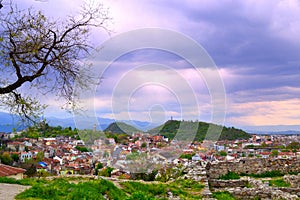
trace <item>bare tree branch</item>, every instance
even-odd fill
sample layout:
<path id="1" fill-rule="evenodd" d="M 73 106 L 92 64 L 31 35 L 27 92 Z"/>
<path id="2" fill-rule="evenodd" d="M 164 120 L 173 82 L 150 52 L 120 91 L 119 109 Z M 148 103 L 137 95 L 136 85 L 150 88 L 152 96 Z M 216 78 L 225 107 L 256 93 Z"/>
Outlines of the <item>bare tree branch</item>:
<path id="1" fill-rule="evenodd" d="M 52 21 L 45 16 L 41 11 L 35 11 L 31 8 L 27 10 L 20 10 L 12 5 L 10 7 L 11 11 L 5 16 L 0 16 L 1 23 L 0 28 L 0 69 L 1 73 L 0 84 L 0 96 L 5 97 L 0 99 L 0 104 L 11 108 L 12 111 L 21 115 L 29 119 L 31 115 L 39 111 L 32 107 L 35 106 L 40 109 L 44 107 L 38 105 L 38 100 L 30 98 L 26 95 L 22 94 L 19 89 L 24 87 L 24 83 L 28 83 L 30 88 L 36 88 L 39 90 L 53 93 L 58 96 L 63 98 L 69 103 L 74 104 L 72 97 L 74 83 L 76 78 L 80 76 L 84 87 L 91 78 L 86 74 L 81 74 L 81 59 L 86 57 L 93 48 L 89 41 L 89 35 L 92 26 L 106 30 L 106 23 L 110 21 L 107 10 L 101 5 L 85 5 L 82 10 L 79 16 L 71 16 L 65 21 Z"/>

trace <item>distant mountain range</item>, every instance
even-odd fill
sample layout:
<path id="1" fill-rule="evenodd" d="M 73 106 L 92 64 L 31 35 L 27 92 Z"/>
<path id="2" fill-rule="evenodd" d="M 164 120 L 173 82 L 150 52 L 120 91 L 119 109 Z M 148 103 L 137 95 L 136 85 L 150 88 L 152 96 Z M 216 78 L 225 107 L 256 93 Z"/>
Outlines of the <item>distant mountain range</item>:
<path id="1" fill-rule="evenodd" d="M 12 132 L 13 128 L 16 128 L 17 131 L 22 130 L 26 127 L 22 124 L 18 124 L 18 117 L 4 112 L 0 112 L 0 132 Z M 75 128 L 76 126 L 74 120 L 75 119 L 71 117 L 67 118 L 63 118 L 49 117 L 45 120 L 47 121 L 49 125 L 54 126 L 70 127 Z M 147 122 L 140 121 L 134 120 L 124 120 L 120 121 L 123 122 L 136 128 L 143 131 L 146 131 L 155 127 L 159 125 L 160 124 L 154 124 Z M 117 121 L 113 120 L 115 119 L 103 118 L 99 118 L 101 117 L 97 118 L 98 122 L 97 130 L 102 130 L 106 129 L 109 125 Z M 95 128 L 93 123 L 89 124 L 90 123 L 86 123 L 85 129 L 91 129 Z"/>
<path id="2" fill-rule="evenodd" d="M 268 134 L 289 135 L 300 134 L 300 125 L 272 125 L 267 126 L 245 126 L 241 127 L 241 128 L 249 133 L 254 134 Z"/>

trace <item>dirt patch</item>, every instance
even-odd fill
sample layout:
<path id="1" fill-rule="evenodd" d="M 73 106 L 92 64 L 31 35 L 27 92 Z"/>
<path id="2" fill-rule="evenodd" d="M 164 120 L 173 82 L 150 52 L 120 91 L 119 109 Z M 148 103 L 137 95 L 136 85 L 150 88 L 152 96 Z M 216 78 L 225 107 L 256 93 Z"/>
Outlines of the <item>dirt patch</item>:
<path id="1" fill-rule="evenodd" d="M 32 186 L 25 186 L 13 184 L 10 184 L 0 183 L 0 200 L 12 200 L 16 198 L 14 197 L 18 194 L 31 187 Z"/>

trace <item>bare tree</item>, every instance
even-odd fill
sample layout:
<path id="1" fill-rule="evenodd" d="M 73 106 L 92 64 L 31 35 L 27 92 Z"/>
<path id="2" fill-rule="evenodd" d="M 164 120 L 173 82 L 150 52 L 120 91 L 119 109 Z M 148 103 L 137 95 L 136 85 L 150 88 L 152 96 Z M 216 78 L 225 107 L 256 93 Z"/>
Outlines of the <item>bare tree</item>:
<path id="1" fill-rule="evenodd" d="M 81 69 L 82 65 L 81 61 L 86 57 L 93 48 L 89 40 L 90 33 L 92 27 L 98 27 L 106 30 L 107 24 L 110 20 L 107 10 L 101 5 L 84 5 L 78 16 L 71 16 L 63 21 L 49 19 L 40 11 L 36 11 L 32 8 L 25 10 L 21 10 L 11 4 L 9 13 L 1 13 L 0 38 L 0 105 L 8 108 L 12 113 L 20 115 L 24 119 L 33 120 L 41 114 L 45 106 L 40 104 L 39 100 L 31 94 L 37 90 L 43 94 L 51 93 L 56 95 L 65 99 L 66 105 L 74 105 L 73 92 L 74 83 L 76 77 L 80 77 L 82 87 L 86 87 L 90 78 L 87 73 L 83 73 Z"/>

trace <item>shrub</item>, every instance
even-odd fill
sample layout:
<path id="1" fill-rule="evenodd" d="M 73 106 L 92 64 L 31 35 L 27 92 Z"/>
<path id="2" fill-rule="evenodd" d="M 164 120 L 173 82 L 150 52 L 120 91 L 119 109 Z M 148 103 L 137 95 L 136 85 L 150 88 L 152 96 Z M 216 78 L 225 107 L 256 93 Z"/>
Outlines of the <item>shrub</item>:
<path id="1" fill-rule="evenodd" d="M 283 187 L 290 187 L 291 185 L 283 180 L 284 179 L 276 179 L 274 180 L 270 180 L 269 183 L 270 186 Z"/>
<path id="2" fill-rule="evenodd" d="M 229 180 L 240 179 L 240 177 L 237 173 L 233 172 L 229 172 L 226 174 L 221 176 L 219 179 L 224 180 Z"/>
<path id="3" fill-rule="evenodd" d="M 235 200 L 235 198 L 227 191 L 223 191 L 225 192 L 214 192 L 213 194 L 213 198 L 215 198 L 219 200 Z"/>
<path id="4" fill-rule="evenodd" d="M 267 178 L 280 177 L 284 175 L 284 174 L 277 170 L 273 170 L 273 171 L 266 172 L 259 174 L 252 174 L 254 173 L 250 174 L 242 173 L 239 175 L 244 176 L 248 176 L 256 178 Z"/>
<path id="5" fill-rule="evenodd" d="M 35 185 L 29 189 L 17 195 L 16 199 L 56 199 L 60 200 L 67 199 L 90 199 L 99 200 L 97 199 L 103 200 L 105 199 L 103 195 L 107 195 L 109 199 L 119 200 L 126 199 L 127 195 L 123 191 L 119 189 L 111 182 L 102 179 L 98 180 L 94 180 L 86 182 L 79 182 L 78 184 L 70 183 L 65 179 L 56 179 L 47 184 L 40 183 Z"/>

